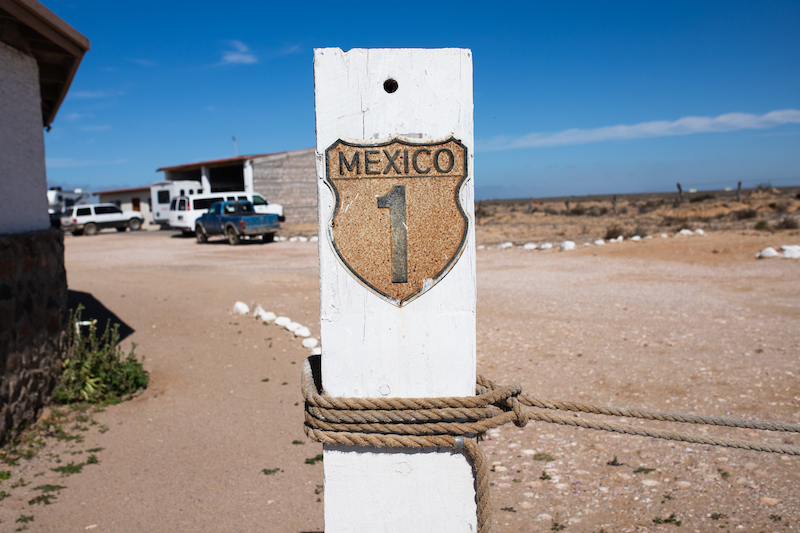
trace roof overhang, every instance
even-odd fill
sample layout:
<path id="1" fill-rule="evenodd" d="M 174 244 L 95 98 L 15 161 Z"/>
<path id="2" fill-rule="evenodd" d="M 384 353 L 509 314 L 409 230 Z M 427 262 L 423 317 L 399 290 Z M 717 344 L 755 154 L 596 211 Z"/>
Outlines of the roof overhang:
<path id="1" fill-rule="evenodd" d="M 34 57 L 38 64 L 43 125 L 50 126 L 68 90 L 84 54 L 89 48 L 89 40 L 84 36 L 36 0 L 0 0 L 0 41 Z"/>
<path id="2" fill-rule="evenodd" d="M 150 192 L 150 186 L 146 186 L 144 187 L 140 187 L 110 190 L 93 192 L 92 195 L 95 196 L 105 195 L 120 194 L 124 194 L 142 192 Z"/>
<path id="3" fill-rule="evenodd" d="M 198 170 L 203 167 L 210 168 L 227 166 L 231 166 L 239 163 L 244 164 L 245 161 L 250 160 L 273 156 L 286 155 L 314 150 L 314 148 L 308 148 L 304 149 L 263 154 L 242 156 L 231 158 L 213 160 L 186 164 L 159 168 L 155 171 L 181 172 L 184 171 Z"/>

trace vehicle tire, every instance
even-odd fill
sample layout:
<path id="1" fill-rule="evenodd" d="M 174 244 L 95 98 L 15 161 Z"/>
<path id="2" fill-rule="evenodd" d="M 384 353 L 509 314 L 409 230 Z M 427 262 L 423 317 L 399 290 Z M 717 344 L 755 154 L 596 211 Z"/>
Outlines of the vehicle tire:
<path id="1" fill-rule="evenodd" d="M 226 234 L 228 241 L 230 245 L 238 245 L 240 242 L 240 237 L 236 230 L 232 227 L 228 227 L 226 230 Z"/>
<path id="2" fill-rule="evenodd" d="M 141 226 L 142 220 L 137 218 L 133 218 L 129 220 L 128 226 L 131 231 L 136 231 L 140 230 Z"/>
<path id="3" fill-rule="evenodd" d="M 207 236 L 200 225 L 197 225 L 195 231 L 196 239 L 198 244 L 200 244 L 207 243 L 208 239 Z"/>
<path id="4" fill-rule="evenodd" d="M 86 224 L 85 225 L 83 231 L 84 234 L 88 236 L 96 235 L 98 232 L 98 228 L 96 224 L 91 222 Z"/>
<path id="5" fill-rule="evenodd" d="M 268 233 L 263 235 L 263 242 L 266 243 L 273 242 L 275 237 L 275 233 Z"/>
<path id="6" fill-rule="evenodd" d="M 115 228 L 118 232 L 123 232 L 127 229 L 126 228 L 125 226 L 119 227 L 119 226 Z"/>

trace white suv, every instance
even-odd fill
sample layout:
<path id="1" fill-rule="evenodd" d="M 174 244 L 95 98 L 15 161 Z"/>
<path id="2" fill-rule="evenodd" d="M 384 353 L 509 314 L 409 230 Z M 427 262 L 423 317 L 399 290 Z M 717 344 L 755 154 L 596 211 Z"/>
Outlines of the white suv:
<path id="1" fill-rule="evenodd" d="M 100 230 L 106 228 L 116 228 L 118 232 L 123 232 L 129 227 L 133 232 L 140 229 L 143 221 L 142 214 L 137 211 L 123 211 L 114 204 L 93 204 L 91 205 L 77 205 L 66 210 L 61 218 L 61 226 L 64 231 L 69 231 L 74 235 L 94 235 Z"/>

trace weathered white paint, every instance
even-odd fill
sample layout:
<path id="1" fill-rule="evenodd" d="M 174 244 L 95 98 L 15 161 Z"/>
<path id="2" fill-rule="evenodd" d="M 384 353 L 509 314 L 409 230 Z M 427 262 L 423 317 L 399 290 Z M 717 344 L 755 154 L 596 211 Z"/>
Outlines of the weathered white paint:
<path id="1" fill-rule="evenodd" d="M 243 171 L 244 190 L 250 193 L 254 192 L 253 181 L 253 160 L 246 160 L 244 164 Z"/>
<path id="2" fill-rule="evenodd" d="M 211 188 L 209 176 L 209 168 L 206 166 L 201 166 L 201 184 L 204 192 L 209 193 L 211 192 Z"/>
<path id="3" fill-rule="evenodd" d="M 475 312 L 476 296 L 474 231 L 472 218 L 474 197 L 472 67 L 471 51 L 460 49 L 349 50 L 317 49 L 314 57 L 318 179 L 320 284 L 321 298 L 322 374 L 324 391 L 333 396 L 388 397 L 462 396 L 475 394 Z M 354 279 L 336 259 L 325 229 L 335 199 L 323 181 L 325 173 L 324 150 L 339 138 L 361 140 L 384 139 L 401 134 L 414 139 L 439 139 L 453 134 L 469 148 L 469 178 L 465 184 L 462 201 L 472 226 L 465 250 L 453 269 L 425 294 L 401 309 L 369 292 Z M 325 446 L 325 532 L 467 532 L 477 530 L 472 471 L 464 456 L 436 448 L 422 452 L 395 451 Z M 397 81 L 399 89 L 389 95 L 382 86 L 387 77 Z"/>
<path id="4" fill-rule="evenodd" d="M 49 228 L 44 142 L 38 67 L 34 58 L 0 42 L 0 233 L 18 233 Z"/>

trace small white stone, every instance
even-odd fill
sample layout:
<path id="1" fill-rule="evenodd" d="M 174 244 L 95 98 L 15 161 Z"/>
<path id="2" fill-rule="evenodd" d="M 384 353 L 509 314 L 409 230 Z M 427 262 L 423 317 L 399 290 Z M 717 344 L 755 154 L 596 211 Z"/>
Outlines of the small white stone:
<path id="1" fill-rule="evenodd" d="M 304 236 L 299 236 L 298 239 L 299 242 L 308 242 L 308 238 Z"/>
<path id="2" fill-rule="evenodd" d="M 277 241 L 285 241 L 288 239 L 284 236 L 279 236 L 274 239 Z"/>
<path id="3" fill-rule="evenodd" d="M 773 248 L 772 247 L 768 247 L 759 252 L 756 257 L 760 259 L 763 258 L 770 258 L 775 257 L 779 255 L 777 251 Z"/>
<path id="4" fill-rule="evenodd" d="M 526 449 L 521 452 L 525 455 L 535 455 L 535 450 L 530 449 Z"/>
<path id="5" fill-rule="evenodd" d="M 542 244 L 540 247 L 541 250 L 549 250 L 553 248 L 553 245 L 550 243 L 549 242 Z"/>
<path id="6" fill-rule="evenodd" d="M 665 233 L 663 233 L 659 236 L 662 238 L 668 238 L 668 235 Z"/>
<path id="7" fill-rule="evenodd" d="M 258 318 L 264 311 L 264 309 L 259 305 L 257 305 L 255 309 L 253 314 L 254 318 Z"/>
<path id="8" fill-rule="evenodd" d="M 594 241 L 594 245 L 598 246 L 602 246 L 606 244 L 606 242 L 602 239 L 598 239 Z"/>
<path id="9" fill-rule="evenodd" d="M 234 305 L 232 310 L 234 314 L 243 315 L 249 314 L 250 310 L 249 306 L 243 302 L 237 301 Z"/>
<path id="10" fill-rule="evenodd" d="M 309 242 L 318 242 L 318 235 L 317 237 L 316 235 L 309 238 Z"/>
<path id="11" fill-rule="evenodd" d="M 583 247 L 587 247 L 592 246 L 592 243 L 588 242 L 584 242 L 582 245 Z"/>
<path id="12" fill-rule="evenodd" d="M 548 514 L 545 513 L 538 515 L 536 518 L 537 521 L 542 521 L 542 520 L 546 521 L 548 520 L 552 520 L 552 516 Z"/>
<path id="13" fill-rule="evenodd" d="M 641 241 L 641 236 L 637 235 L 635 235 L 630 238 L 631 241 Z"/>
<path id="14" fill-rule="evenodd" d="M 314 355 L 321 355 L 321 347 L 317 346 L 318 347 L 313 348 L 311 354 Z"/>
<path id="15" fill-rule="evenodd" d="M 263 322 L 268 324 L 276 319 L 276 315 L 274 312 L 268 311 L 270 312 L 266 311 L 260 315 L 260 318 Z"/>
<path id="16" fill-rule="evenodd" d="M 621 235 L 616 238 L 616 242 L 623 242 L 624 238 L 622 235 Z"/>
<path id="17" fill-rule="evenodd" d="M 317 339 L 313 337 L 308 337 L 302 340 L 302 347 L 311 349 L 316 347 L 318 344 L 318 339 Z"/>
<path id="18" fill-rule="evenodd" d="M 503 466 L 495 466 L 494 468 L 495 472 L 504 472 L 508 470 L 508 468 Z"/>
<path id="19" fill-rule="evenodd" d="M 703 229 L 696 229 L 694 233 L 701 236 L 705 235 L 705 233 Z"/>
<path id="20" fill-rule="evenodd" d="M 653 238 L 652 235 L 647 235 L 641 238 L 645 239 L 644 240 L 648 239 L 652 239 Z"/>
<path id="21" fill-rule="evenodd" d="M 560 249 L 563 251 L 575 250 L 575 242 L 567 240 L 568 241 L 563 241 L 560 245 Z"/>
<path id="22" fill-rule="evenodd" d="M 275 325 L 280 326 L 285 326 L 290 323 L 292 322 L 290 318 L 285 316 L 277 316 L 275 320 Z"/>
<path id="23" fill-rule="evenodd" d="M 311 333 L 308 327 L 301 327 L 294 330 L 295 337 L 301 337 L 305 338 L 310 337 Z"/>
<path id="24" fill-rule="evenodd" d="M 478 250 L 482 250 L 485 249 L 485 245 L 478 245 L 477 248 Z"/>
<path id="25" fill-rule="evenodd" d="M 288 331 L 293 332 L 303 327 L 300 323 L 294 322 L 290 322 L 284 326 Z"/>
<path id="26" fill-rule="evenodd" d="M 646 480 L 642 480 L 642 484 L 649 487 L 653 487 L 661 484 L 660 483 L 660 482 L 656 480 L 652 479 L 644 479 Z"/>
<path id="27" fill-rule="evenodd" d="M 791 249 L 800 251 L 800 245 L 783 245 L 779 248 L 783 251 L 786 251 Z"/>
<path id="28" fill-rule="evenodd" d="M 527 243 L 523 245 L 523 249 L 526 250 L 533 250 L 537 249 L 537 245 L 534 243 Z"/>
<path id="29" fill-rule="evenodd" d="M 511 242 L 505 242 L 499 245 L 498 244 L 498 249 L 504 249 L 513 247 L 513 243 Z"/>
<path id="30" fill-rule="evenodd" d="M 299 241 L 299 237 L 298 236 L 294 236 L 290 238 L 289 237 L 289 242 L 297 242 Z"/>
<path id="31" fill-rule="evenodd" d="M 783 252 L 783 256 L 784 258 L 793 259 L 800 259 L 800 249 L 794 248 L 788 248 Z"/>
<path id="32" fill-rule="evenodd" d="M 675 234 L 678 235 L 692 235 L 695 233 L 688 229 L 681 229 L 680 231 Z"/>
<path id="33" fill-rule="evenodd" d="M 678 481 L 676 484 L 677 487 L 683 489 L 691 487 L 691 483 L 687 481 Z"/>

